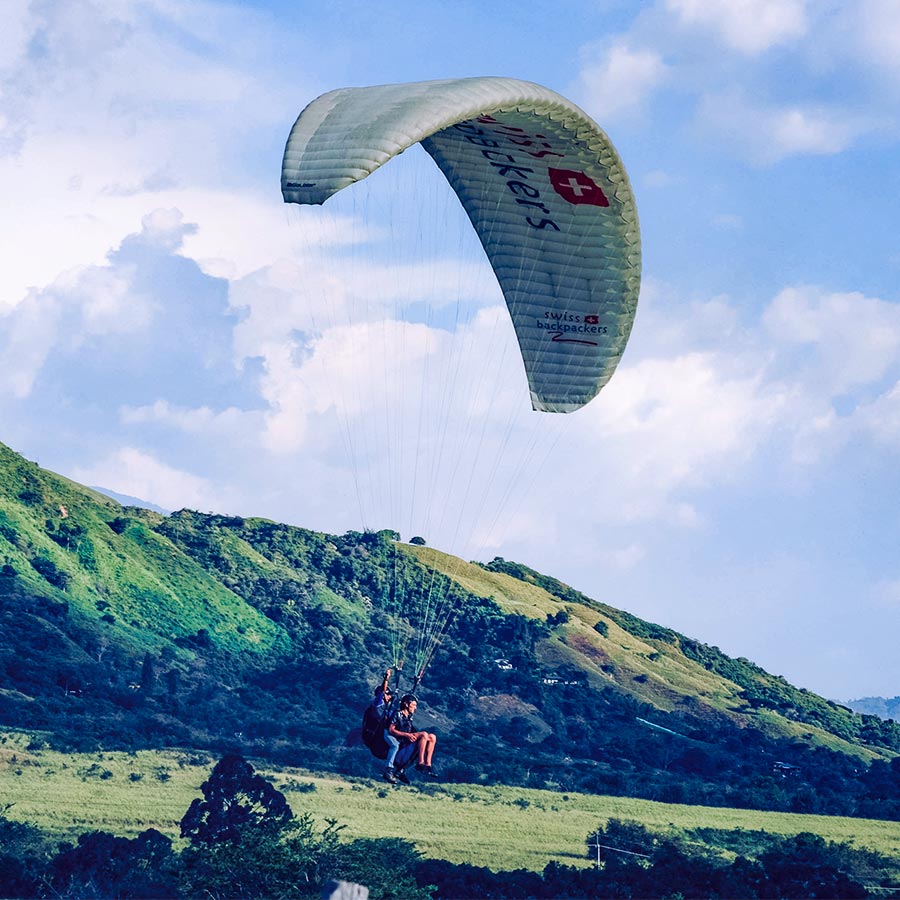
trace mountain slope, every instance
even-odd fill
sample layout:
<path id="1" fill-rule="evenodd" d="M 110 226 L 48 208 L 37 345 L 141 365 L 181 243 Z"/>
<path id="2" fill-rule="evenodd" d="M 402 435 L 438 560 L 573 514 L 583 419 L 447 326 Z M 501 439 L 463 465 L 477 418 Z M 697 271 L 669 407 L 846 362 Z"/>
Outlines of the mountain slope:
<path id="1" fill-rule="evenodd" d="M 154 528 L 162 517 L 132 508 L 130 516 L 115 500 L 39 468 L 0 444 L 0 558 L 7 574 L 15 577 L 19 591 L 67 604 L 81 619 L 107 624 L 110 639 L 158 648 L 163 640 L 185 637 L 204 627 L 221 645 L 238 651 L 270 647 L 278 638 L 277 628 L 184 554 Z"/>
<path id="2" fill-rule="evenodd" d="M 630 794 L 678 801 L 884 816 L 900 813 L 900 727 L 823 700 L 745 661 L 594 600 L 521 564 L 498 559 L 486 566 L 464 562 L 432 548 L 399 544 L 392 532 L 329 535 L 264 520 L 181 511 L 168 516 L 127 506 L 37 467 L 0 444 L 0 724 L 41 728 L 65 746 L 129 747 L 174 744 L 236 749 L 284 762 L 365 773 L 374 765 L 364 749 L 344 743 L 379 672 L 392 661 L 391 626 L 399 598 L 456 590 L 459 610 L 434 657 L 423 686 L 423 722 L 438 729 L 447 777 Z"/>
<path id="3" fill-rule="evenodd" d="M 858 713 L 876 716 L 883 719 L 891 719 L 900 722 L 900 695 L 891 698 L 877 697 L 868 697 L 847 701 L 847 706 Z"/>
<path id="4" fill-rule="evenodd" d="M 724 714 L 740 728 L 751 723 L 770 736 L 799 737 L 871 760 L 882 752 L 884 742 L 879 725 L 807 690 L 795 688 L 745 659 L 733 660 L 718 650 L 594 600 L 523 565 L 498 559 L 486 567 L 466 563 L 432 548 L 412 547 L 408 549 L 426 564 L 453 578 L 474 594 L 494 598 L 503 609 L 541 619 L 566 611 L 566 620 L 540 650 L 547 665 L 573 667 L 584 673 L 596 687 L 612 685 L 664 713 L 677 713 L 689 708 L 691 718 L 702 720 Z"/>

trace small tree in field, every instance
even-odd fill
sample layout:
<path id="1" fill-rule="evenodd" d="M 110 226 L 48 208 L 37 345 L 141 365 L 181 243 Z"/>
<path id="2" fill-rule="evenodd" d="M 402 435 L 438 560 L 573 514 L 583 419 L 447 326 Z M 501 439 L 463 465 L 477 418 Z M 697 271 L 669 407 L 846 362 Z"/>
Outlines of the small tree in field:
<path id="1" fill-rule="evenodd" d="M 189 839 L 192 845 L 212 844 L 237 840 L 246 828 L 263 825 L 276 829 L 284 825 L 294 817 L 283 794 L 255 772 L 251 764 L 238 755 L 228 755 L 217 763 L 208 780 L 201 785 L 203 799 L 195 799 L 181 821 L 181 836 Z"/>
<path id="2" fill-rule="evenodd" d="M 317 898 L 323 877 L 322 863 L 335 857 L 339 827 L 331 820 L 321 835 L 316 833 L 310 815 L 294 816 L 283 794 L 254 771 L 252 766 L 240 756 L 227 756 L 217 763 L 208 779 L 201 787 L 204 797 L 193 802 L 181 822 L 181 834 L 192 842 L 181 854 L 181 890 L 184 895 L 214 898 Z"/>

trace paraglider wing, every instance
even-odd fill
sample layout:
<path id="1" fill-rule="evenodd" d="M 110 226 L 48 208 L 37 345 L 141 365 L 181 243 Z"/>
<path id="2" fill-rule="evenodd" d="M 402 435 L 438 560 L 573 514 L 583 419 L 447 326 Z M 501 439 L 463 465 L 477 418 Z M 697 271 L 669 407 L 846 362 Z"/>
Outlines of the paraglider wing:
<path id="1" fill-rule="evenodd" d="M 321 204 L 339 190 L 363 178 L 412 145 L 420 141 L 450 182 L 475 228 L 502 289 L 515 328 L 535 410 L 569 413 L 589 402 L 610 379 L 622 355 L 634 320 L 640 281 L 640 235 L 634 199 L 624 167 L 606 135 L 583 111 L 555 92 L 535 84 L 507 78 L 483 77 L 335 90 L 318 98 L 301 113 L 290 134 L 283 161 L 282 190 L 286 203 Z"/>

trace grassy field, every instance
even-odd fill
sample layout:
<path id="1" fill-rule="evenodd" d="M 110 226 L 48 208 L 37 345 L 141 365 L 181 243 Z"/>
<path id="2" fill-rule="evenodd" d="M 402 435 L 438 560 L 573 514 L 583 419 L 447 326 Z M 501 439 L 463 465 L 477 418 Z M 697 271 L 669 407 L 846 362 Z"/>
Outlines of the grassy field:
<path id="1" fill-rule="evenodd" d="M 392 788 L 378 781 L 317 774 L 298 769 L 271 769 L 259 764 L 258 770 L 273 781 L 287 796 L 295 813 L 310 813 L 322 826 L 331 817 L 346 825 L 345 837 L 404 837 L 414 840 L 423 855 L 486 866 L 495 870 L 525 868 L 540 871 L 551 859 L 570 864 L 588 863 L 583 845 L 587 834 L 610 818 L 633 820 L 657 831 L 710 827 L 731 830 L 762 830 L 782 836 L 811 831 L 829 840 L 848 842 L 900 859 L 900 822 L 895 822 L 663 804 L 644 800 L 514 788 L 470 785 L 427 785 L 424 789 Z M 36 824 L 70 840 L 83 832 L 99 829 L 130 837 L 151 826 L 175 838 L 179 821 L 212 768 L 215 758 L 179 751 L 108 752 L 70 755 L 37 748 L 28 734 L 0 733 L 0 808 L 11 804 L 6 816 Z"/>

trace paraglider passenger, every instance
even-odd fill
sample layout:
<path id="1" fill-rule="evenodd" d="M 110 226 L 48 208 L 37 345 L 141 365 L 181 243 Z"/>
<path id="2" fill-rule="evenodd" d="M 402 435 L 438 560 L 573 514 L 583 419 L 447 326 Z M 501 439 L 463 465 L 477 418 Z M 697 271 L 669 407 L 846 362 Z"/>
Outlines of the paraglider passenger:
<path id="1" fill-rule="evenodd" d="M 388 726 L 395 710 L 393 702 L 394 698 L 389 683 L 391 669 L 387 668 L 382 684 L 376 689 L 373 704 L 376 713 Z M 396 783 L 399 774 L 394 769 L 395 759 L 400 747 L 400 740 L 390 733 L 389 728 L 385 727 L 384 738 L 388 746 L 388 753 L 383 778 L 390 783 Z M 407 781 L 409 780 L 400 772 L 400 780 Z"/>
<path id="2" fill-rule="evenodd" d="M 417 759 L 415 769 L 427 777 L 434 778 L 438 777 L 432 767 L 432 759 L 436 744 L 436 734 L 416 730 L 412 720 L 417 707 L 417 698 L 410 693 L 401 698 L 399 708 L 392 718 L 386 734 L 393 736 L 400 741 L 400 749 L 396 755 L 394 763 L 397 774 L 401 781 L 408 782 L 402 771 L 410 761 Z"/>

